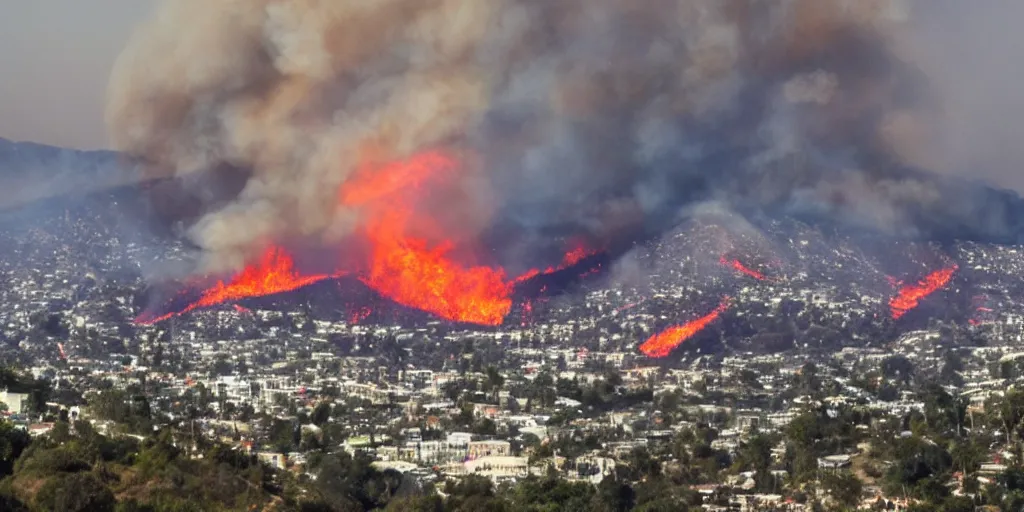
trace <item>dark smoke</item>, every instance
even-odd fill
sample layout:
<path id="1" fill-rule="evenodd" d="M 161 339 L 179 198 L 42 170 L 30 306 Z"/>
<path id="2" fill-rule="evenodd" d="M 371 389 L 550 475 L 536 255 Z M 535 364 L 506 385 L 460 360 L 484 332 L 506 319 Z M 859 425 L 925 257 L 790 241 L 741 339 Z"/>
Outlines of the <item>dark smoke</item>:
<path id="1" fill-rule="evenodd" d="M 943 89 L 932 85 L 916 32 L 930 23 L 931 3 L 890 0 L 651 0 L 391 0 L 340 2 L 333 0 L 173 0 L 142 30 L 123 55 L 111 85 L 108 118 L 116 148 L 149 163 L 148 173 L 183 177 L 227 168 L 241 173 L 243 187 L 193 190 L 193 202 L 184 201 L 189 237 L 204 250 L 207 270 L 234 269 L 271 240 L 310 238 L 333 244 L 359 224 L 359 213 L 338 206 L 336 191 L 355 170 L 440 147 L 473 156 L 465 188 L 478 191 L 458 206 L 481 236 L 496 225 L 521 232 L 518 254 L 553 233 L 585 232 L 598 239 L 615 240 L 665 228 L 689 205 L 709 200 L 738 210 L 776 211 L 899 236 L 980 238 L 1017 241 L 1023 211 L 1019 197 L 924 169 L 943 135 L 935 127 L 945 119 Z"/>

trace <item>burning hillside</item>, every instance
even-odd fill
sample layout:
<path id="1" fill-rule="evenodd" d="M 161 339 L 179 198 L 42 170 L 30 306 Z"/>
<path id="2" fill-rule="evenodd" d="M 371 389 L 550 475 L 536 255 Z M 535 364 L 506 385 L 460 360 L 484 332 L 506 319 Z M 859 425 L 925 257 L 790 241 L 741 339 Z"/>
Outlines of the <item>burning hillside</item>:
<path id="1" fill-rule="evenodd" d="M 375 255 L 363 278 L 396 300 L 415 305 L 436 300 L 438 313 L 456 318 L 465 314 L 461 296 L 488 312 L 476 319 L 493 321 L 505 307 L 503 285 L 514 279 L 494 273 L 489 260 L 470 253 L 494 226 L 509 225 L 525 233 L 525 247 L 489 259 L 505 262 L 548 246 L 553 238 L 584 234 L 599 247 L 631 242 L 668 228 L 682 209 L 710 199 L 742 211 L 777 208 L 895 234 L 930 234 L 961 225 L 967 236 L 1010 236 L 1024 223 L 1006 194 L 967 194 L 961 185 L 918 171 L 940 104 L 898 44 L 914 13 L 885 1 L 797 0 L 786 2 L 677 0 L 639 3 L 627 0 L 397 0 L 382 2 L 262 0 L 217 2 L 173 0 L 137 33 L 119 61 L 110 85 L 107 118 L 114 147 L 140 165 L 147 176 L 173 176 L 178 186 L 153 193 L 191 197 L 190 201 L 158 200 L 173 218 L 199 249 L 196 273 L 220 275 L 237 272 L 270 244 L 296 240 L 332 247 L 355 235 L 371 241 Z M 446 167 L 455 154 L 460 170 L 447 175 L 448 195 L 410 209 L 382 212 L 374 204 L 436 178 L 422 166 Z M 429 297 L 401 283 L 440 274 Z M 448 230 L 457 216 L 462 222 L 449 244 L 425 223 Z M 222 173 L 227 184 L 194 176 Z M 757 279 L 757 269 L 736 268 Z"/>
<path id="2" fill-rule="evenodd" d="M 341 268 L 332 273 L 304 275 L 295 270 L 292 258 L 282 248 L 269 248 L 260 260 L 247 267 L 227 283 L 219 282 L 182 310 L 157 316 L 145 313 L 136 320 L 141 323 L 153 323 L 199 308 L 250 297 L 264 296 L 289 291 L 330 278 L 352 273 L 371 289 L 401 305 L 424 311 L 450 321 L 488 325 L 499 325 L 511 310 L 513 289 L 517 283 L 572 267 L 593 254 L 581 245 L 573 246 L 565 255 L 561 264 L 544 270 L 532 269 L 515 278 L 509 278 L 503 268 L 478 264 L 466 264 L 464 260 L 484 251 L 472 245 L 472 239 L 457 239 L 458 230 L 427 214 L 423 206 L 440 194 L 446 195 L 462 165 L 450 155 L 440 152 L 429 152 L 364 172 L 343 186 L 338 195 L 340 203 L 363 216 L 362 229 L 350 236 L 356 243 L 368 246 L 366 261 L 358 263 L 356 268 Z"/>
<path id="3" fill-rule="evenodd" d="M 220 281 L 203 292 L 198 300 L 189 304 L 183 309 L 169 313 L 155 315 L 149 312 L 143 313 L 135 321 L 141 324 L 153 324 L 193 310 L 247 298 L 272 295 L 290 291 L 343 274 L 329 275 L 324 274 L 304 275 L 296 271 L 293 259 L 283 248 L 271 247 L 266 250 L 259 260 L 246 268 L 228 281 Z"/>
<path id="4" fill-rule="evenodd" d="M 916 283 L 902 285 L 898 288 L 897 293 L 890 301 L 891 316 L 895 319 L 899 319 L 911 310 L 917 307 L 921 300 L 949 284 L 954 274 L 958 270 L 958 266 L 954 265 L 932 272 Z"/>
<path id="5" fill-rule="evenodd" d="M 196 249 L 187 294 L 196 300 L 138 317 L 148 324 L 188 311 L 284 292 L 345 275 L 390 301 L 453 322 L 494 326 L 507 321 L 531 280 L 582 264 L 599 248 L 617 256 L 695 216 L 706 204 L 751 219 L 778 213 L 841 232 L 848 227 L 897 239 L 960 238 L 1014 240 L 1024 229 L 1024 204 L 1014 194 L 965 185 L 954 177 L 924 171 L 944 109 L 899 36 L 912 29 L 915 12 L 885 1 L 793 0 L 787 2 L 676 0 L 653 2 L 622 0 L 393 0 L 382 2 L 271 0 L 226 1 L 172 0 L 136 35 L 111 78 L 107 116 L 113 145 L 150 177 L 170 177 L 153 199 Z M 726 285 L 761 294 L 819 271 L 836 272 L 836 251 L 825 261 L 792 259 L 775 265 L 802 238 L 777 239 L 778 254 L 768 254 L 752 226 L 737 239 L 739 258 L 716 250 L 706 259 L 688 245 L 679 251 L 680 263 L 662 272 L 610 258 L 602 271 L 621 271 L 645 288 L 645 278 L 675 279 L 723 264 L 738 276 L 720 283 L 721 267 L 703 277 L 701 293 L 733 294 Z M 889 305 L 897 320 L 951 280 L 955 266 L 900 289 Z M 661 356 L 719 316 L 726 302 L 708 316 L 657 335 L 642 345 L 644 352 Z M 347 312 L 365 323 L 369 304 L 356 303 Z M 523 303 L 521 324 L 534 321 L 536 303 Z M 846 269 L 835 282 L 862 276 Z M 625 317 L 641 306 L 616 306 Z"/>

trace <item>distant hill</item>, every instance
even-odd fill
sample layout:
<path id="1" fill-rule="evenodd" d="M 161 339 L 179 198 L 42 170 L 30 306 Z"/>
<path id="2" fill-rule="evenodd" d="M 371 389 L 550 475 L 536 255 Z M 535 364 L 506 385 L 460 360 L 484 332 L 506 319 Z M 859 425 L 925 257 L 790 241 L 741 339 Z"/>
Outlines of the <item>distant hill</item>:
<path id="1" fill-rule="evenodd" d="M 134 182 L 137 175 L 131 167 L 124 165 L 116 151 L 81 151 L 28 142 L 16 142 L 0 138 L 0 208 L 8 209 L 40 199 L 71 194 L 80 195 Z"/>

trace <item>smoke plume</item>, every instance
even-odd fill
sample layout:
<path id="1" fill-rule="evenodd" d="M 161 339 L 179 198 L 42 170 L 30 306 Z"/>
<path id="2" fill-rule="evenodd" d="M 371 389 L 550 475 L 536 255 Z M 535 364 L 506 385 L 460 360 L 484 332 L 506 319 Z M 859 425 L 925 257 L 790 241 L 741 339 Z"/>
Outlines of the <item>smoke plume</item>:
<path id="1" fill-rule="evenodd" d="M 177 176 L 187 184 L 193 175 L 225 170 L 239 179 L 238 187 L 210 187 L 198 179 L 199 215 L 189 221 L 188 235 L 203 251 L 206 270 L 235 269 L 269 243 L 295 238 L 333 244 L 360 225 L 360 209 L 339 204 L 338 189 L 354 176 L 438 147 L 462 156 L 461 193 L 436 203 L 434 215 L 463 221 L 460 236 L 480 236 L 494 225 L 514 225 L 532 233 L 560 226 L 610 240 L 638 227 L 655 229 L 687 204 L 710 199 L 739 208 L 775 209 L 830 218 L 899 235 L 923 235 L 948 221 L 965 233 L 1000 236 L 1016 233 L 1011 200 L 988 192 L 973 194 L 913 168 L 925 162 L 941 103 L 899 38 L 917 14 L 904 2 L 893 0 L 651 0 L 379 0 L 368 2 L 325 0 L 172 0 L 139 31 L 121 57 L 111 83 L 107 116 L 114 147 L 144 162 L 148 174 Z"/>

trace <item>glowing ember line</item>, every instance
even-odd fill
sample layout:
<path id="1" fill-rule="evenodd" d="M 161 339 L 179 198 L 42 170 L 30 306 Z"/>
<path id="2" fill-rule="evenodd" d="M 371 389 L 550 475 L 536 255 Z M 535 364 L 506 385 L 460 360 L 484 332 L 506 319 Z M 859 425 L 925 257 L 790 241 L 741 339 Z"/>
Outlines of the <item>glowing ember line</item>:
<path id="1" fill-rule="evenodd" d="M 729 266 L 737 271 L 754 278 L 758 280 L 765 280 L 767 275 L 749 268 L 737 259 L 728 259 L 723 255 L 720 259 L 720 263 L 724 265 Z"/>
<path id="2" fill-rule="evenodd" d="M 589 250 L 582 246 L 576 248 L 571 250 L 565 254 L 559 266 L 551 266 L 543 270 L 537 269 L 531 269 L 525 272 L 521 275 L 515 278 L 515 283 L 521 283 L 542 275 L 546 275 L 556 273 L 574 266 L 583 260 L 598 253 Z"/>
<path id="3" fill-rule="evenodd" d="M 947 285 L 951 280 L 958 268 L 957 264 L 953 266 L 930 273 L 917 283 L 901 286 L 894 297 L 890 301 L 891 314 L 893 319 L 899 319 L 911 310 L 917 307 L 921 300 Z"/>
<path id="4" fill-rule="evenodd" d="M 704 329 L 721 316 L 729 307 L 729 298 L 725 297 L 718 307 L 705 316 L 682 325 L 672 326 L 652 336 L 640 346 L 639 350 L 649 357 L 656 358 L 666 357 L 677 347 L 685 341 Z"/>
<path id="5" fill-rule="evenodd" d="M 632 309 L 646 302 L 646 298 L 644 298 L 639 301 L 634 303 L 629 303 L 619 307 L 614 310 L 615 313 L 618 313 Z"/>

